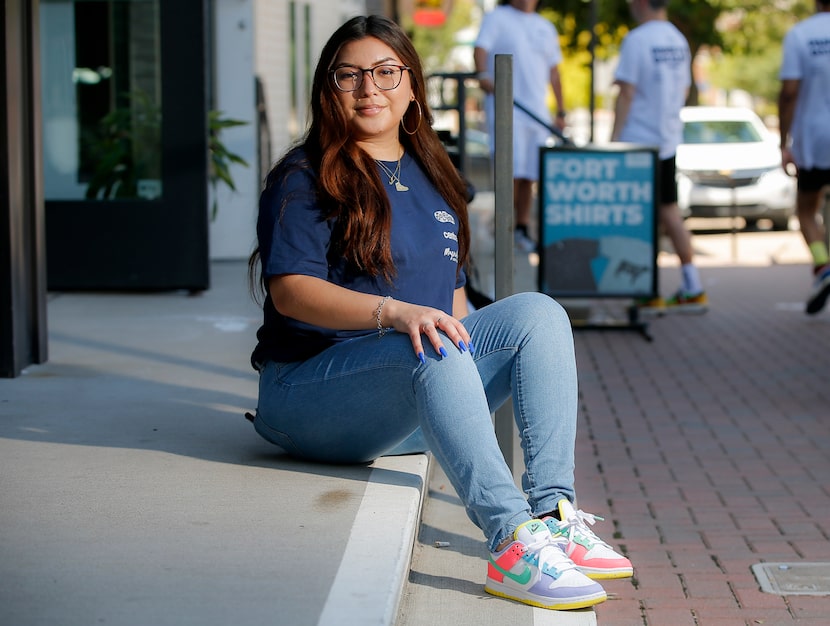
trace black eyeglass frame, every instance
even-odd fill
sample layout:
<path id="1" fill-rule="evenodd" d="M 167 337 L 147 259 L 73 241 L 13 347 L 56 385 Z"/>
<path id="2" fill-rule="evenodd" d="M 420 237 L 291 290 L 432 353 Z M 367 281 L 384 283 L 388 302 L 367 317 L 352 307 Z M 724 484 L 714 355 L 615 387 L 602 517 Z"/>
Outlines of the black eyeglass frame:
<path id="1" fill-rule="evenodd" d="M 362 68 L 350 65 L 345 65 L 334 68 L 329 71 L 335 86 L 340 92 L 349 93 L 356 91 L 362 87 L 365 75 L 368 71 L 373 82 L 377 88 L 383 91 L 390 91 L 398 88 L 402 81 L 402 76 L 404 71 L 411 71 L 411 67 L 403 65 L 399 65 L 391 63 L 383 63 L 369 68 Z M 398 81 L 395 86 L 386 88 L 378 85 L 374 75 L 374 71 L 383 67 L 391 67 L 399 70 Z M 359 73 L 360 79 L 353 89 L 345 89 L 340 86 L 336 78 L 336 72 L 345 68 L 356 69 Z"/>

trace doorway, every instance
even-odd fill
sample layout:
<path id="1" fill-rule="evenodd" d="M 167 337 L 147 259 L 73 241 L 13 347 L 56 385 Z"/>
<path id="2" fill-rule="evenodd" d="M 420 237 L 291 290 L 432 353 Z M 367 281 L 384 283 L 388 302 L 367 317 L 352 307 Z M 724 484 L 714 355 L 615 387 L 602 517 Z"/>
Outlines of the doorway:
<path id="1" fill-rule="evenodd" d="M 42 0 L 40 5 L 44 188 L 46 221 L 47 281 L 49 290 L 142 290 L 175 289 L 202 290 L 209 287 L 208 220 L 208 156 L 206 14 L 205 0 Z"/>

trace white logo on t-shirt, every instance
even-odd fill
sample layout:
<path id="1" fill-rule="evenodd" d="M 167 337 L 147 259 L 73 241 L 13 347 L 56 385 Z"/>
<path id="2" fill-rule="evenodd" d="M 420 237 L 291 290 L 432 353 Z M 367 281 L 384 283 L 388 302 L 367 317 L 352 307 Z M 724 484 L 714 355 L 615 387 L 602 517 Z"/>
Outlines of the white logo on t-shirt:
<path id="1" fill-rule="evenodd" d="M 442 210 L 434 212 L 434 216 L 436 220 L 442 223 L 448 223 L 455 224 L 455 221 L 453 217 L 449 212 Z"/>

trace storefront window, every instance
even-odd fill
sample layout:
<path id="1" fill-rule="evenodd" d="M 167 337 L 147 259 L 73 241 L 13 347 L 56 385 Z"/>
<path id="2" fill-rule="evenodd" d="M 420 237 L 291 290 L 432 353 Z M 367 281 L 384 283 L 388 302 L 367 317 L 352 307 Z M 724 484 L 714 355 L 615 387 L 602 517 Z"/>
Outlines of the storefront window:
<path id="1" fill-rule="evenodd" d="M 44 150 L 44 185 L 46 200 L 69 200 L 156 199 L 161 197 L 161 94 L 159 0 L 41 0 L 41 64 Z"/>

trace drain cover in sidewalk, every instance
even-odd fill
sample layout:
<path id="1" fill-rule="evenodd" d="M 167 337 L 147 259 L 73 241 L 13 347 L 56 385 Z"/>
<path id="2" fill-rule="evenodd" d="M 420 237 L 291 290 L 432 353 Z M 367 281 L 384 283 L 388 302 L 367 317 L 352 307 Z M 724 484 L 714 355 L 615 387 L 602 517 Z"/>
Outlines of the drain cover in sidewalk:
<path id="1" fill-rule="evenodd" d="M 753 572 L 761 587 L 764 592 L 781 595 L 806 595 L 825 596 L 830 595 L 830 563 L 760 563 L 752 565 Z"/>

